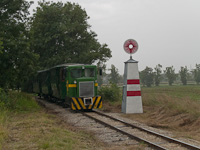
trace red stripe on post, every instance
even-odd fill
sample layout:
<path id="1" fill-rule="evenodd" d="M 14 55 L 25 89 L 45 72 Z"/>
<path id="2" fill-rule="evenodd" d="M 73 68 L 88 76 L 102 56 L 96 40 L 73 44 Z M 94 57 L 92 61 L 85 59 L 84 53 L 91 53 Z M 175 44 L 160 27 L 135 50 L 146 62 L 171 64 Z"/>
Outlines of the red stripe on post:
<path id="1" fill-rule="evenodd" d="M 140 80 L 138 79 L 132 79 L 130 80 L 131 79 L 127 80 L 127 84 L 140 84 Z"/>
<path id="2" fill-rule="evenodd" d="M 127 96 L 141 96 L 141 91 L 127 91 Z"/>

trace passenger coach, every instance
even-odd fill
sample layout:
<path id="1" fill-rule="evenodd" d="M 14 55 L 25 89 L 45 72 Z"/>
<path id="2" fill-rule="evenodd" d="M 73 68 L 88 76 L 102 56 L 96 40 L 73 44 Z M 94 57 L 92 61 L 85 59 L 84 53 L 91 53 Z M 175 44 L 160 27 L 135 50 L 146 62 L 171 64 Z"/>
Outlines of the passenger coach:
<path id="1" fill-rule="evenodd" d="M 51 68 L 46 70 L 38 71 L 37 78 L 34 84 L 34 92 L 39 94 L 38 95 L 50 100 L 57 102 L 63 102 L 64 105 L 66 105 L 70 106 L 72 110 L 89 110 L 102 107 L 102 100 L 101 96 L 98 96 L 98 92 L 97 90 L 98 86 L 97 79 L 97 69 L 95 65 L 77 64 L 63 64 Z"/>

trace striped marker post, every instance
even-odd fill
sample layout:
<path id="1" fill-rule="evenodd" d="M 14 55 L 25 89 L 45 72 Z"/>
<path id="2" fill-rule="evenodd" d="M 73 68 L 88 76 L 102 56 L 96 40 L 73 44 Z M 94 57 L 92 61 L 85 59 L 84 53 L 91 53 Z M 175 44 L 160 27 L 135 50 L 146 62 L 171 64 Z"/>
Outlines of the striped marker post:
<path id="1" fill-rule="evenodd" d="M 134 60 L 131 57 L 131 59 L 125 62 L 124 77 L 123 93 L 122 108 L 122 112 L 125 113 L 143 113 L 142 102 L 141 93 L 140 84 L 139 75 L 138 66 L 138 62 Z"/>

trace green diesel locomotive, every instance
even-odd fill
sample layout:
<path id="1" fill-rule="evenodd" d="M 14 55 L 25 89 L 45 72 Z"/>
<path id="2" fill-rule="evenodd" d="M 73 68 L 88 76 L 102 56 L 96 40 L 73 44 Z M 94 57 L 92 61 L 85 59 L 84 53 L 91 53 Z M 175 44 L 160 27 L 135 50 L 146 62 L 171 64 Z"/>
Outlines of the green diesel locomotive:
<path id="1" fill-rule="evenodd" d="M 34 92 L 38 94 L 39 96 L 52 100 L 56 102 L 63 102 L 64 105 L 66 105 L 70 106 L 72 110 L 89 110 L 99 108 L 103 107 L 102 106 L 102 100 L 101 96 L 98 96 L 98 92 L 97 90 L 98 86 L 97 79 L 97 69 L 95 65 L 77 64 L 63 64 L 51 68 L 46 70 L 38 71 L 37 78 L 33 86 L 33 88 Z"/>

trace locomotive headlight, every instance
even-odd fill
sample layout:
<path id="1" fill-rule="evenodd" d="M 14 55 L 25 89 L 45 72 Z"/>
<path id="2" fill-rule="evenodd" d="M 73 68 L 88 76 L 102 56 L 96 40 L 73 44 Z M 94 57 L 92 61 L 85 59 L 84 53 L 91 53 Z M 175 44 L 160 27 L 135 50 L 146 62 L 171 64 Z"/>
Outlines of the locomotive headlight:
<path id="1" fill-rule="evenodd" d="M 74 84 L 78 83 L 76 82 L 78 81 L 74 80 Z"/>

